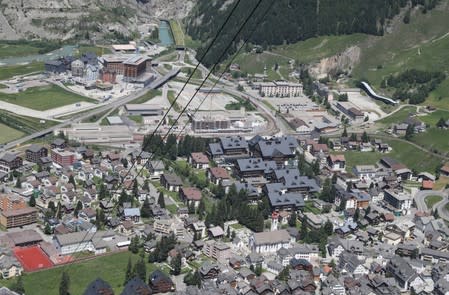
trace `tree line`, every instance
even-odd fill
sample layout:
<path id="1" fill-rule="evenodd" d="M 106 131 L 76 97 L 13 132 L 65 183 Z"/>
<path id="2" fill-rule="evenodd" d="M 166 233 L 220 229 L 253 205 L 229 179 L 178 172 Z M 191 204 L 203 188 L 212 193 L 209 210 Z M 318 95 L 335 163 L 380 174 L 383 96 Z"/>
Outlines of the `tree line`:
<path id="1" fill-rule="evenodd" d="M 390 75 L 382 80 L 381 84 L 381 88 L 392 88 L 396 90 L 393 94 L 393 98 L 399 100 L 408 100 L 410 104 L 418 104 L 424 102 L 430 93 L 438 87 L 438 85 L 447 77 L 444 73 L 439 71 L 433 72 L 414 69 L 409 69 L 397 75 Z"/>
<path id="2" fill-rule="evenodd" d="M 363 33 L 375 35 L 383 35 L 386 22 L 399 13 L 409 2 L 408 0 L 392 0 L 388 1 L 380 0 L 363 1 L 353 0 L 334 1 L 330 0 L 304 0 L 300 1 L 284 0 L 277 0 L 259 25 L 258 22 L 272 1 L 263 1 L 238 37 L 228 55 L 233 54 L 242 40 L 246 39 L 257 24 L 255 32 L 249 39 L 250 43 L 259 45 L 265 50 L 271 45 L 289 44 L 310 38 L 323 35 L 339 35 L 355 33 Z M 207 47 L 229 14 L 234 4 L 224 6 L 222 1 L 199 0 L 186 21 L 187 33 L 197 40 L 201 40 L 203 45 L 199 48 L 197 58 L 200 59 L 204 54 Z M 221 34 L 210 51 L 206 54 L 204 63 L 209 66 L 215 63 L 223 50 L 232 39 L 257 2 L 257 0 L 246 0 L 239 3 L 236 10 Z M 421 5 L 423 14 L 436 6 L 439 0 L 413 0 L 410 5 L 414 6 Z"/>

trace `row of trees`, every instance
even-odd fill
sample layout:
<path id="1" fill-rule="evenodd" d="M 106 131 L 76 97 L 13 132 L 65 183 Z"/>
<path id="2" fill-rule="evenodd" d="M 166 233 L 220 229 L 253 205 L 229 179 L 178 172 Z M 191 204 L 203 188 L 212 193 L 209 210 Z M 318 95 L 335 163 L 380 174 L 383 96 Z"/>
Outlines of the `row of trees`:
<path id="1" fill-rule="evenodd" d="M 185 157 L 191 154 L 189 153 L 196 152 L 205 151 L 212 139 L 194 137 L 187 135 L 178 141 L 175 134 L 171 134 L 166 137 L 165 143 L 163 139 L 160 135 L 148 135 L 144 137 L 143 146 L 145 151 L 150 152 L 154 154 L 159 158 L 164 158 L 172 160 L 176 160 L 177 156 Z"/>
<path id="2" fill-rule="evenodd" d="M 146 280 L 146 264 L 142 255 L 139 260 L 133 265 L 131 259 L 131 257 L 129 257 L 126 271 L 124 285 L 126 285 L 129 281 L 135 277 L 137 277 L 141 279 L 141 280 L 145 282 Z"/>

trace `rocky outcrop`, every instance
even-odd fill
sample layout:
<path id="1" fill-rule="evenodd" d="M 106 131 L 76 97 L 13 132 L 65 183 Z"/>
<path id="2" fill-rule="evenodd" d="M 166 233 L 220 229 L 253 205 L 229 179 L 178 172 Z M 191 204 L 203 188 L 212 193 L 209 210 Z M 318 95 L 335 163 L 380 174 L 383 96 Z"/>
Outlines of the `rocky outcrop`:
<path id="1" fill-rule="evenodd" d="M 351 46 L 344 51 L 338 54 L 321 60 L 317 63 L 312 65 L 309 69 L 309 73 L 316 78 L 325 78 L 328 74 L 335 77 L 340 73 L 344 73 L 349 74 L 352 70 L 355 64 L 359 63 L 361 51 L 360 47 L 356 46 Z"/>
<path id="2" fill-rule="evenodd" d="M 0 0 L 0 39 L 7 39 L 32 38 L 65 39 L 77 37 L 81 39 L 94 36 L 99 39 L 115 32 L 124 35 L 128 35 L 137 31 L 137 24 L 150 21 L 154 21 L 160 18 L 184 18 L 193 7 L 195 0 L 111 0 L 104 1 L 100 0 Z"/>

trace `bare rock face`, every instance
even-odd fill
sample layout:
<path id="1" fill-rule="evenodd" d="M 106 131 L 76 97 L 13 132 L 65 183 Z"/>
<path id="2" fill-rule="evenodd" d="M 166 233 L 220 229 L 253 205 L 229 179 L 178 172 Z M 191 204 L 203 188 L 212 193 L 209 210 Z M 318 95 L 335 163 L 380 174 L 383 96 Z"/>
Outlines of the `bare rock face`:
<path id="1" fill-rule="evenodd" d="M 334 76 L 338 73 L 350 73 L 352 70 L 355 64 L 359 62 L 360 58 L 361 49 L 357 46 L 351 46 L 341 53 L 321 60 L 317 63 L 311 66 L 309 70 L 311 75 L 316 78 L 324 78 L 329 74 Z"/>
<path id="2" fill-rule="evenodd" d="M 76 37 L 81 39 L 94 36 L 105 36 L 113 31 L 117 32 L 126 36 L 137 30 L 137 24 L 161 18 L 175 18 L 180 19 L 186 16 L 195 4 L 195 0 L 75 0 L 0 0 L 0 38 L 9 40 L 24 38 L 68 39 Z"/>

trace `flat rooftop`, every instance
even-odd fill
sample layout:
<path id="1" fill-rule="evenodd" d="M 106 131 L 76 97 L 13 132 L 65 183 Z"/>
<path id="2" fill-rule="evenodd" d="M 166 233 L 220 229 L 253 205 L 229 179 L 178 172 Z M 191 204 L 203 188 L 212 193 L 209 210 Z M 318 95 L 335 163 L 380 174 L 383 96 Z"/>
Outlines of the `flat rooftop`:
<path id="1" fill-rule="evenodd" d="M 111 47 L 116 51 L 132 51 L 136 50 L 136 46 L 132 44 L 115 44 Z"/>

